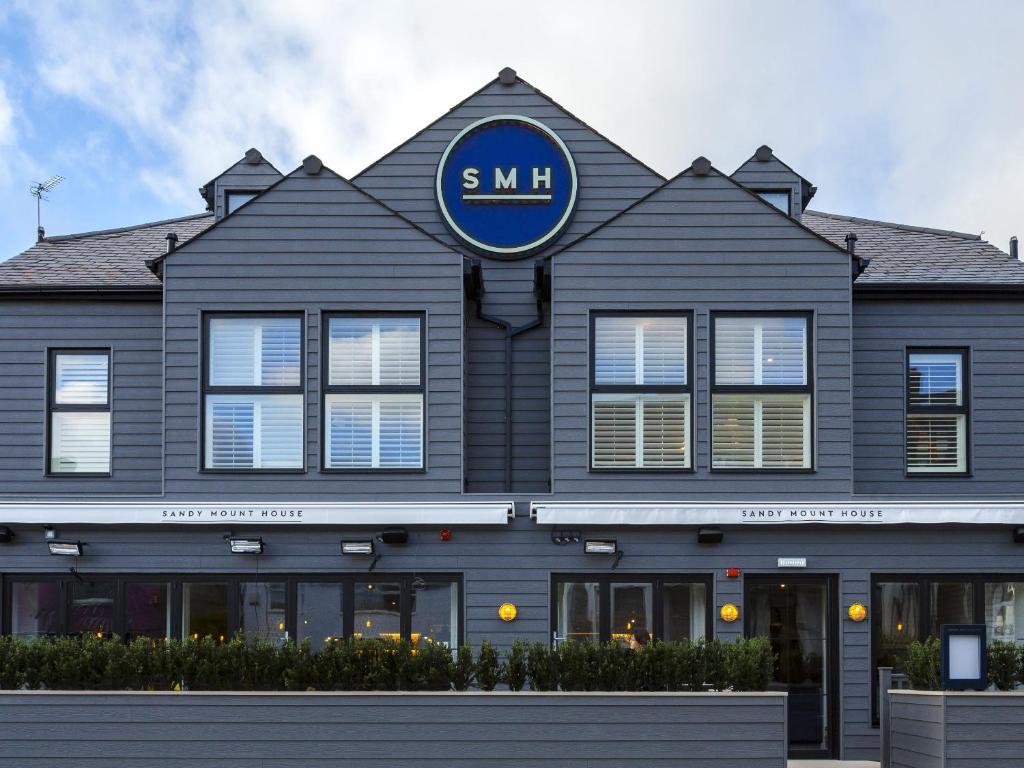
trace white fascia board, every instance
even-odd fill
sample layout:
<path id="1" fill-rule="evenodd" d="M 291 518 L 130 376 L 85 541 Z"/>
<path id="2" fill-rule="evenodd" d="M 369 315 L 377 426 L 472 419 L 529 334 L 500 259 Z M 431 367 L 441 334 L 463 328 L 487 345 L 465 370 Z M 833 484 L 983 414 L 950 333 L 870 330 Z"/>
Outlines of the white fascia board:
<path id="1" fill-rule="evenodd" d="M 353 526 L 362 525 L 504 525 L 515 515 L 512 501 L 476 502 L 365 502 L 335 503 L 313 502 L 126 502 L 0 501 L 0 524 L 38 523 L 43 524 L 100 524 L 104 525 L 167 524 L 217 524 L 232 523 Z"/>
<path id="2" fill-rule="evenodd" d="M 531 516 L 539 525 L 581 526 L 586 525 L 620 526 L 649 525 L 750 525 L 813 524 L 995 524 L 1024 525 L 1024 501 L 897 502 L 881 501 L 797 502 L 643 502 L 621 501 L 617 502 L 532 502 Z"/>

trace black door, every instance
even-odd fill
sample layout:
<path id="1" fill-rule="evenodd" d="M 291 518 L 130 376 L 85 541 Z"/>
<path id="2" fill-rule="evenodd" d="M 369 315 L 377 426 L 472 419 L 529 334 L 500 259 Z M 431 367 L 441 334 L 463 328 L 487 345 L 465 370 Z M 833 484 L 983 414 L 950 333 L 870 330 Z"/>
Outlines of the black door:
<path id="1" fill-rule="evenodd" d="M 838 749 L 837 724 L 838 667 L 837 660 L 837 598 L 834 576 L 778 574 L 770 577 L 745 577 L 745 630 L 748 637 L 768 636 L 776 657 L 774 679 L 770 689 L 788 692 L 788 727 L 790 757 L 836 757 Z"/>

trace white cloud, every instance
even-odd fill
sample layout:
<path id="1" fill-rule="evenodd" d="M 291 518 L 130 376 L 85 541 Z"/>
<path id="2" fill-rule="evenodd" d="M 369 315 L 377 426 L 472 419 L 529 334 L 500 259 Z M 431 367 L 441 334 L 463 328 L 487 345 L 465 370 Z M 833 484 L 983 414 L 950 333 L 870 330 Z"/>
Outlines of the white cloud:
<path id="1" fill-rule="evenodd" d="M 6 88 L 2 80 L 0 80 L 0 148 L 15 143 L 14 115 L 14 111 L 6 91 Z"/>
<path id="2" fill-rule="evenodd" d="M 819 186 L 818 207 L 912 223 L 985 232 L 1000 248 L 1022 222 L 1020 179 L 1024 177 L 1024 108 L 1020 96 L 1024 65 L 1016 32 L 1024 21 L 1024 5 L 1018 3 L 870 2 L 860 4 L 616 2 L 392 2 L 361 2 L 136 4 L 24 4 L 19 12 L 31 19 L 39 76 L 50 91 L 78 100 L 118 125 L 142 151 L 138 179 L 174 205 L 197 206 L 196 188 L 254 145 L 285 171 L 313 152 L 346 176 L 356 172 L 466 96 L 507 64 L 614 140 L 665 174 L 674 174 L 700 153 L 730 171 L 763 142 Z"/>

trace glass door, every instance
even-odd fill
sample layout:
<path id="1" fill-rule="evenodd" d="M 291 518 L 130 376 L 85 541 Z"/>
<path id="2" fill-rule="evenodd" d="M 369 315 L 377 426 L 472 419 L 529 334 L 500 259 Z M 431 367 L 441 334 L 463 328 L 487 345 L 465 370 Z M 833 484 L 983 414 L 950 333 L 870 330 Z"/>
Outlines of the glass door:
<path id="1" fill-rule="evenodd" d="M 833 577 L 780 574 L 770 577 L 746 577 L 745 630 L 748 637 L 763 636 L 768 638 L 776 657 L 774 678 L 770 689 L 788 692 L 789 751 L 791 757 L 833 757 L 836 752 L 836 710 L 838 689 L 837 660 L 837 603 Z"/>

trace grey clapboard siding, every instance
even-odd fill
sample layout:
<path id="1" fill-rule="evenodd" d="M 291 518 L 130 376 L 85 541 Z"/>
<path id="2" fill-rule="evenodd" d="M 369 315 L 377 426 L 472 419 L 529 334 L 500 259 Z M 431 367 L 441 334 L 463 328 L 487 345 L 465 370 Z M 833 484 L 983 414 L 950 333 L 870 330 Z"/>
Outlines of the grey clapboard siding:
<path id="1" fill-rule="evenodd" d="M 46 496 L 90 494 L 143 496 L 161 493 L 161 382 L 162 350 L 161 307 L 158 296 L 151 301 L 51 300 L 0 300 L 0 496 Z M 91 347 L 112 349 L 112 478 L 45 477 L 45 444 L 47 349 L 59 347 Z"/>
<path id="2" fill-rule="evenodd" d="M 891 698 L 891 768 L 939 768 L 944 765 L 943 696 L 892 693 Z"/>
<path id="3" fill-rule="evenodd" d="M 557 132 L 570 149 L 577 167 L 580 188 L 577 210 L 561 242 L 583 235 L 662 182 L 662 178 L 523 81 L 507 86 L 493 82 L 358 175 L 353 181 L 444 242 L 470 255 L 450 234 L 438 213 L 433 187 L 439 156 L 455 135 L 472 121 L 495 114 L 518 114 L 538 119 Z M 496 493 L 504 491 L 505 440 L 504 405 L 504 336 L 501 330 L 474 317 L 475 308 L 469 308 L 466 344 L 467 355 L 465 416 L 466 487 L 469 492 Z M 550 330 L 547 317 L 543 326 L 515 338 L 513 347 L 512 490 L 518 493 L 546 493 L 550 486 Z M 516 262 L 481 258 L 486 292 L 483 311 L 518 326 L 536 317 L 533 283 L 533 263 L 542 253 Z"/>
<path id="4" fill-rule="evenodd" d="M 282 175 L 267 160 L 262 160 L 258 163 L 252 165 L 243 159 L 224 171 L 220 176 L 213 180 L 214 188 L 214 204 L 213 209 L 216 219 L 222 219 L 225 215 L 225 193 L 229 191 L 261 192 L 281 179 Z"/>
<path id="5" fill-rule="evenodd" d="M 170 255 L 165 264 L 166 312 L 166 458 L 168 494 L 183 498 L 242 498 L 264 497 L 314 498 L 423 497 L 439 493 L 461 493 L 461 394 L 462 257 L 413 227 L 327 169 L 316 177 L 299 170 L 263 195 Z M 306 356 L 307 475 L 199 473 L 200 315 L 203 311 L 286 310 L 305 312 Z M 427 312 L 427 471 L 383 475 L 370 473 L 326 474 L 319 472 L 321 311 L 398 310 Z"/>
<path id="6" fill-rule="evenodd" d="M 846 496 L 851 491 L 850 346 L 851 291 L 849 258 L 718 173 L 701 178 L 687 172 L 594 233 L 554 257 L 554 481 L 557 494 L 583 498 L 698 498 L 731 496 L 749 498 Z M 647 309 L 688 310 L 696 312 L 695 373 L 696 473 L 662 475 L 589 472 L 588 313 L 602 309 Z M 709 312 L 718 309 L 814 311 L 816 452 L 815 472 L 802 474 L 716 474 L 709 471 Z M 714 201 L 729 212 L 708 212 L 706 205 Z"/>
<path id="7" fill-rule="evenodd" d="M 877 615 L 869 588 L 872 573 L 1020 573 L 1020 551 L 1003 526 L 966 526 L 952 531 L 946 526 L 846 526 L 798 525 L 727 527 L 722 546 L 698 545 L 693 528 L 587 528 L 588 537 L 616 537 L 625 554 L 615 575 L 663 573 L 713 575 L 713 631 L 726 642 L 742 634 L 744 576 L 787 573 L 776 568 L 778 556 L 806 556 L 809 573 L 839 574 L 840 618 L 838 625 L 840 654 L 841 740 L 845 759 L 878 759 L 879 730 L 871 725 L 871 622 L 855 623 L 845 618 L 846 607 L 855 600 L 868 606 L 869 616 Z M 408 546 L 382 548 L 382 558 L 370 578 L 384 580 L 389 573 L 462 572 L 466 637 L 476 648 L 485 637 L 504 650 L 517 638 L 545 643 L 551 639 L 550 588 L 552 574 L 607 573 L 608 560 L 584 555 L 582 545 L 559 547 L 550 542 L 550 533 L 521 517 L 505 527 L 455 528 L 451 542 L 440 542 L 436 527 L 411 527 Z M 224 573 L 267 579 L 278 573 L 334 574 L 340 572 L 366 574 L 365 562 L 353 563 L 338 554 L 339 529 L 246 525 L 245 533 L 263 537 L 267 549 L 258 559 L 231 555 L 223 539 L 224 527 L 184 525 L 164 527 L 157 536 L 151 527 L 61 526 L 61 537 L 88 542 L 88 556 L 78 566 L 84 574 L 123 573 L 207 574 Z M 3 548 L 4 573 L 54 573 L 54 559 L 47 554 L 37 527 L 15 526 L 15 540 Z M 740 606 L 742 620 L 730 625 L 717 620 L 718 608 L 728 601 Z M 509 600 L 518 606 L 519 617 L 505 624 L 497 616 L 498 605 Z M 349 527 L 344 534 L 357 538 L 377 532 L 370 527 Z M 743 578 L 726 578 L 727 567 L 741 567 Z"/>
<path id="8" fill-rule="evenodd" d="M 892 768 L 985 768 L 996 765 L 1004 766 L 1019 765 L 1024 761 L 1024 692 L 953 693 L 947 692 L 893 691 L 891 697 Z"/>
<path id="9" fill-rule="evenodd" d="M 113 765 L 125 768 L 358 765 L 373 768 L 417 768 L 424 765 L 460 768 L 569 767 L 785 768 L 785 695 L 769 693 L 733 694 L 539 694 L 529 693 L 343 694 L 202 694 L 9 692 L 0 694 L 0 766 L 20 767 L 60 765 L 72 768 Z"/>
<path id="10" fill-rule="evenodd" d="M 1009 299 L 972 300 L 966 297 L 943 300 L 858 300 L 854 306 L 854 443 L 855 493 L 867 496 L 904 497 L 1019 498 L 1024 490 L 1024 429 L 1019 428 L 1024 414 L 1024 332 L 1024 301 Z M 971 417 L 970 422 L 971 478 L 907 477 L 904 472 L 905 420 L 905 367 L 907 346 L 957 346 L 970 348 Z"/>

